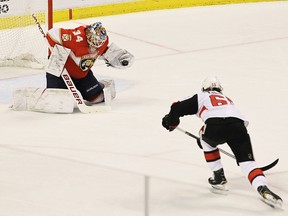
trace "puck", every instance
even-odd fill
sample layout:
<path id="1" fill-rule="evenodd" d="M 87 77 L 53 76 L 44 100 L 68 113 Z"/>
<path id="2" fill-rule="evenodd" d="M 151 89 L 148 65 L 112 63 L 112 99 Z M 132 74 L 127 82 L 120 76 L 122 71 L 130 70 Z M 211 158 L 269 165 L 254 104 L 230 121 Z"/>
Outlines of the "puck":
<path id="1" fill-rule="evenodd" d="M 121 63 L 123 66 L 127 66 L 129 63 L 127 60 L 123 60 Z"/>

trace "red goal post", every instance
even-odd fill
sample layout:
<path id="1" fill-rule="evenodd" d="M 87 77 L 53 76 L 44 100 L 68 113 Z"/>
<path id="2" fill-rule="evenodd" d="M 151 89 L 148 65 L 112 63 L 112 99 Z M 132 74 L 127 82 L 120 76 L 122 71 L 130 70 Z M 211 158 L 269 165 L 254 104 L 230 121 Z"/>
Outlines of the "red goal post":
<path id="1" fill-rule="evenodd" d="M 1 45 L 0 54 L 0 66 L 5 67 L 9 66 L 35 68 L 44 68 L 47 60 L 47 54 L 48 50 L 47 45 L 43 37 L 39 32 L 38 28 L 33 19 L 32 14 L 36 15 L 38 20 L 45 31 L 53 27 L 53 0 L 0 0 L 0 41 Z"/>

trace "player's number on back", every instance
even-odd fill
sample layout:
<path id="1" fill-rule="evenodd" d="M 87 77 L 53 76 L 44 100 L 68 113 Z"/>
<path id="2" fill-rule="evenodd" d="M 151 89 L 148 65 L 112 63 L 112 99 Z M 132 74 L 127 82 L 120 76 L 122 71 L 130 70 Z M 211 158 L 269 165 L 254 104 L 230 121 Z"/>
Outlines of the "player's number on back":
<path id="1" fill-rule="evenodd" d="M 83 37 L 79 36 L 81 33 L 81 31 L 79 30 L 75 31 L 74 30 L 73 34 L 78 37 L 77 38 L 76 42 L 80 42 L 83 41 Z"/>
<path id="2" fill-rule="evenodd" d="M 233 104 L 233 102 L 228 98 L 222 95 L 211 95 L 209 96 L 211 101 L 212 106 L 221 106 L 226 105 L 230 103 L 231 104 Z"/>

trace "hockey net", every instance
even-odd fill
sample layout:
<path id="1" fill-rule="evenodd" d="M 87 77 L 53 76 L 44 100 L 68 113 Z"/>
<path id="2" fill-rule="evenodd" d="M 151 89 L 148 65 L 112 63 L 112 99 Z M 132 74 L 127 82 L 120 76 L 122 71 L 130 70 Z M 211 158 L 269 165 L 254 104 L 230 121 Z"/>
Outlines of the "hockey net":
<path id="1" fill-rule="evenodd" d="M 32 17 L 33 12 L 35 14 L 45 32 L 48 28 L 48 7 L 49 0 L 0 0 L 0 41 L 1 45 L 0 54 L 0 66 L 4 67 L 9 66 L 35 68 L 42 68 L 46 65 L 48 51 L 46 43 L 39 31 Z"/>

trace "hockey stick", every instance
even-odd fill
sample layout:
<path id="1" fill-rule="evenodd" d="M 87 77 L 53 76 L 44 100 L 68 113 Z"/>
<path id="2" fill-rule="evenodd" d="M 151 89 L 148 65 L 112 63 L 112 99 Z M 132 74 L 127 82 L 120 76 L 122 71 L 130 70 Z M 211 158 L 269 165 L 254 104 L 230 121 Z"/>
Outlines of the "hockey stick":
<path id="1" fill-rule="evenodd" d="M 261 167 L 259 168 L 263 171 L 266 171 L 272 168 L 278 163 L 279 159 L 279 158 L 277 159 L 271 163 L 263 167 Z M 189 132 L 181 128 L 177 127 L 176 129 L 181 132 L 197 140 L 198 142 L 200 139 L 200 138 Z M 219 151 L 230 157 L 234 159 L 236 159 L 234 155 L 229 153 L 226 151 L 218 147 Z"/>
<path id="2" fill-rule="evenodd" d="M 64 81 L 65 85 L 66 83 L 67 88 L 74 99 L 79 110 L 83 113 L 91 113 L 102 112 L 106 112 L 111 110 L 111 107 L 108 105 L 100 105 L 90 106 L 86 105 L 84 100 L 80 92 L 76 88 L 74 83 L 66 69 L 64 68 L 61 73 L 60 75 Z M 47 40 L 46 35 L 37 18 L 34 13 L 33 15 L 32 13 L 32 18 L 33 18 L 40 32 L 46 41 L 50 51 L 52 52 L 53 48 L 50 45 Z"/>
<path id="3" fill-rule="evenodd" d="M 184 130 L 184 129 L 177 127 L 176 129 L 182 132 L 191 137 L 192 137 L 198 141 L 200 141 L 200 138 L 196 136 L 195 135 L 190 133 L 190 132 Z M 229 152 L 226 151 L 218 147 L 219 151 L 228 156 L 234 159 L 236 159 L 234 155 L 229 153 Z"/>

